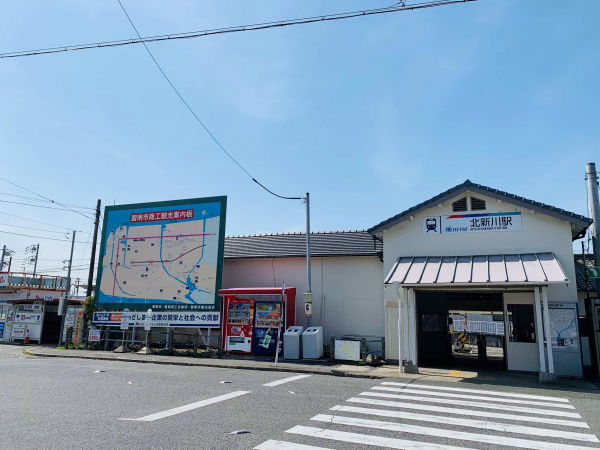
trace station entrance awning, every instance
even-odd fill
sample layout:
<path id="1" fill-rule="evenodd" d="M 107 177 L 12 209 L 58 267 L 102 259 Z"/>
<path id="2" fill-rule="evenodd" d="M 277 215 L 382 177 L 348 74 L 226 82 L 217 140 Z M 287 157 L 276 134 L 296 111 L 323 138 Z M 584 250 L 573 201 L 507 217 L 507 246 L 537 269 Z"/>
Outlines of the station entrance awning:
<path id="1" fill-rule="evenodd" d="M 421 256 L 399 257 L 387 276 L 384 283 L 388 285 L 396 283 L 405 287 L 419 288 L 434 287 L 469 287 L 536 286 L 555 284 L 567 284 L 569 280 L 558 260 L 553 253 L 528 253 L 521 254 L 474 255 L 466 256 Z"/>

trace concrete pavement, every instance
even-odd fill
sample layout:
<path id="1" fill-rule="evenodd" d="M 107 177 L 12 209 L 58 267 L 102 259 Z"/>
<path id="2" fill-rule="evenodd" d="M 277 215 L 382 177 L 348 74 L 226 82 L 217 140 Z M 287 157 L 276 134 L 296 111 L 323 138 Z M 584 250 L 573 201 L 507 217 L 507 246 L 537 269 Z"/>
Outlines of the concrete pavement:
<path id="1" fill-rule="evenodd" d="M 25 356 L 22 347 L 0 346 L 0 390 L 2 397 L 0 424 L 5 432 L 0 435 L 0 448 L 65 449 L 137 449 L 160 448 L 194 449 L 363 450 L 375 448 L 425 448 L 438 450 L 527 448 L 545 450 L 566 450 L 600 448 L 600 389 L 559 386 L 517 387 L 494 380 L 441 377 L 437 380 L 400 378 L 371 379 L 193 365 L 140 364 L 129 361 Z M 249 434 L 229 434 L 237 430 L 248 430 Z"/>

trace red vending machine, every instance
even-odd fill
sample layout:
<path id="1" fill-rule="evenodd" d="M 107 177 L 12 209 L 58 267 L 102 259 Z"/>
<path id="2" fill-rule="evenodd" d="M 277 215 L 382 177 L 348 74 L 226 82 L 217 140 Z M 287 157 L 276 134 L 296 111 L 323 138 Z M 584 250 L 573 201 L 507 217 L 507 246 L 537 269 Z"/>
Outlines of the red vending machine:
<path id="1" fill-rule="evenodd" d="M 252 343 L 254 312 L 255 301 L 252 299 L 245 299 L 227 295 L 225 305 L 226 305 L 225 330 L 225 351 L 229 352 L 244 353 L 252 353 Z"/>

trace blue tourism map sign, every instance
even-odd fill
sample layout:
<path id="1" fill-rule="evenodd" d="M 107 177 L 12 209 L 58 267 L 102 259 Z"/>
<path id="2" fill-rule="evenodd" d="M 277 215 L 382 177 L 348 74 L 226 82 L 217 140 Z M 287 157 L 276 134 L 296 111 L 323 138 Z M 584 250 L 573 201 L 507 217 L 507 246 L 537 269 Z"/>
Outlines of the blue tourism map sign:
<path id="1" fill-rule="evenodd" d="M 110 206 L 105 208 L 103 228 L 96 288 L 96 301 L 99 306 L 109 309 L 166 309 L 220 311 L 218 291 L 221 283 L 226 209 L 226 197 L 206 198 L 138 204 Z"/>

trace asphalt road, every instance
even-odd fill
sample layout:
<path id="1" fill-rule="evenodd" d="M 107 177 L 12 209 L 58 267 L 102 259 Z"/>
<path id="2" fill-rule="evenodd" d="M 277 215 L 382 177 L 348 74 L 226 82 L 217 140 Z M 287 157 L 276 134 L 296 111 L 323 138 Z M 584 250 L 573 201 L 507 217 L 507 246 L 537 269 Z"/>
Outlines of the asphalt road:
<path id="1" fill-rule="evenodd" d="M 297 375 L 262 371 L 33 357 L 24 356 L 20 347 L 0 345 L 0 449 L 147 449 L 154 448 L 199 449 L 279 449 L 283 450 L 403 448 L 434 449 L 503 449 L 518 448 L 574 450 L 600 447 L 600 390 L 547 388 L 525 389 L 490 384 L 407 382 L 413 386 L 401 386 L 402 380 L 375 380 L 312 375 L 272 386 L 263 385 Z M 248 434 L 229 434 L 237 430 L 248 430 Z"/>

